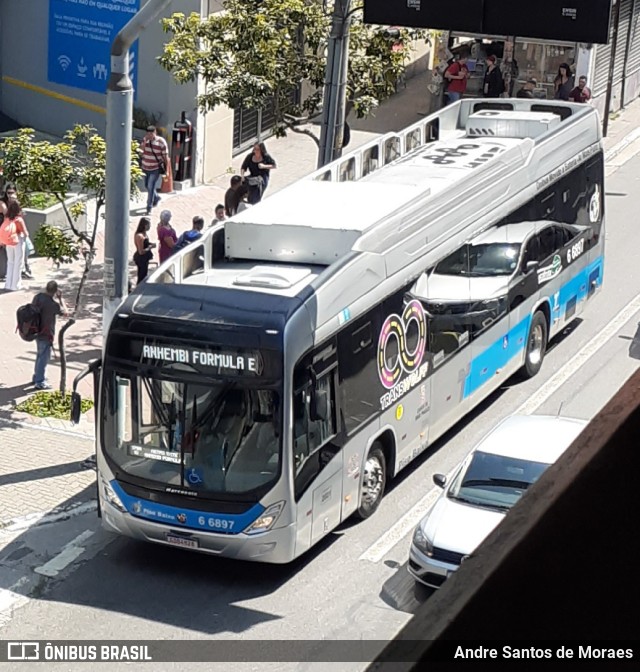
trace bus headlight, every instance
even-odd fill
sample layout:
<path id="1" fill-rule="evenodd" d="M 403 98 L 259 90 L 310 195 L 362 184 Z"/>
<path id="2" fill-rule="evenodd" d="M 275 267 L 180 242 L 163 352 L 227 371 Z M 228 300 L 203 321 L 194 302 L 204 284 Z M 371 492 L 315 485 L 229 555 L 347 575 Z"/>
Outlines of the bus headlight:
<path id="1" fill-rule="evenodd" d="M 119 511 L 124 513 L 128 512 L 126 508 L 123 504 L 118 496 L 109 483 L 107 483 L 103 478 L 102 483 L 102 490 L 104 498 L 109 504 Z"/>
<path id="2" fill-rule="evenodd" d="M 272 528 L 284 508 L 285 502 L 281 501 L 270 506 L 245 530 L 245 534 L 255 534 L 265 532 Z"/>

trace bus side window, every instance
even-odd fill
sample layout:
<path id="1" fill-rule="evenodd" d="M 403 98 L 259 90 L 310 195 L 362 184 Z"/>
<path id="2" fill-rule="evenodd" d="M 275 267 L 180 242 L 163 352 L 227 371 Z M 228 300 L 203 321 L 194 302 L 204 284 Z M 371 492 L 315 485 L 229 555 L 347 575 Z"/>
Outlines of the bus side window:
<path id="1" fill-rule="evenodd" d="M 431 318 L 428 331 L 429 335 L 429 350 L 433 356 L 433 365 L 437 366 L 447 359 L 456 354 L 460 349 L 468 344 L 470 339 L 470 334 L 467 326 L 463 325 L 462 322 L 450 313 L 446 313 L 435 318 Z"/>

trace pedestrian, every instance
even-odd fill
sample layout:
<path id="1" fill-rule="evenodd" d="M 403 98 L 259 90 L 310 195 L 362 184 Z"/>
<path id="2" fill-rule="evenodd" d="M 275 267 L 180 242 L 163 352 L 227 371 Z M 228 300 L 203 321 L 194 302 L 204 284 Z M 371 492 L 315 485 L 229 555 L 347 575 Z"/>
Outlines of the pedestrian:
<path id="1" fill-rule="evenodd" d="M 247 171 L 250 174 L 245 178 L 248 186 L 248 203 L 252 205 L 260 202 L 268 186 L 269 181 L 270 171 L 277 168 L 276 162 L 268 153 L 264 142 L 254 144 L 252 152 L 246 156 L 241 166 L 241 171 L 244 175 Z"/>
<path id="2" fill-rule="evenodd" d="M 139 284 L 147 277 L 148 273 L 149 262 L 153 257 L 152 249 L 156 247 L 156 244 L 149 241 L 148 232 L 151 227 L 151 220 L 147 217 L 141 217 L 134 236 L 135 251 L 133 257 L 134 262 L 137 267 L 137 284 Z"/>
<path id="3" fill-rule="evenodd" d="M 14 200 L 18 200 L 17 189 L 16 185 L 11 182 L 7 182 L 4 188 L 4 194 L 2 198 L 4 205 L 4 210 L 0 210 L 1 213 L 5 213 L 9 203 Z M 21 273 L 22 279 L 33 279 L 28 259 L 30 253 L 32 253 L 33 248 L 29 239 L 25 239 L 25 252 L 23 256 L 23 267 Z M 27 248 L 31 248 L 31 252 L 27 249 Z"/>
<path id="4" fill-rule="evenodd" d="M 22 289 L 22 280 L 21 275 L 25 250 L 25 241 L 30 237 L 23 218 L 20 203 L 16 200 L 11 200 L 8 205 L 6 214 L 0 226 L 0 244 L 5 246 L 7 255 L 7 267 L 5 283 L 5 290 L 13 291 Z"/>
<path id="5" fill-rule="evenodd" d="M 570 66 L 566 63 L 562 63 L 559 67 L 557 76 L 554 81 L 554 99 L 568 101 L 570 94 L 574 88 L 574 80 Z"/>
<path id="6" fill-rule="evenodd" d="M 515 96 L 518 98 L 525 98 L 530 99 L 534 98 L 534 89 L 537 88 L 537 80 L 534 78 L 529 78 Z"/>
<path id="7" fill-rule="evenodd" d="M 162 177 L 166 174 L 168 162 L 168 145 L 164 138 L 158 135 L 156 127 L 152 125 L 147 127 L 147 132 L 140 143 L 141 159 L 141 168 L 145 176 L 144 185 L 147 192 L 147 201 L 146 214 L 149 215 L 152 208 L 158 204 L 160 197 L 157 192 L 162 181 Z"/>
<path id="8" fill-rule="evenodd" d="M 214 219 L 212 221 L 210 226 L 214 226 L 226 220 L 225 211 L 225 206 L 222 204 L 218 204 L 215 209 Z"/>
<path id="9" fill-rule="evenodd" d="M 470 73 L 467 67 L 468 53 L 466 50 L 462 50 L 457 61 L 455 61 L 445 70 L 444 77 L 449 83 L 446 92 L 446 104 L 450 104 L 461 99 L 467 88 L 467 82 Z"/>
<path id="10" fill-rule="evenodd" d="M 177 242 L 177 235 L 170 222 L 173 214 L 168 210 L 163 210 L 160 215 L 160 220 L 157 227 L 157 232 L 159 244 L 159 259 L 161 263 L 170 257 Z"/>
<path id="11" fill-rule="evenodd" d="M 247 184 L 245 183 L 240 175 L 233 175 L 230 180 L 230 186 L 225 193 L 224 203 L 224 207 L 227 217 L 232 217 L 243 209 L 244 199 L 247 193 Z"/>
<path id="12" fill-rule="evenodd" d="M 173 249 L 174 253 L 175 252 L 185 247 L 201 238 L 205 222 L 204 218 L 200 216 L 194 216 L 192 222 L 192 228 L 181 235 Z"/>
<path id="13" fill-rule="evenodd" d="M 497 65 L 497 60 L 495 55 L 489 55 L 486 60 L 487 69 L 485 73 L 484 80 L 483 93 L 484 97 L 493 98 L 498 98 L 504 93 L 505 89 L 504 81 L 500 69 Z"/>
<path id="14" fill-rule="evenodd" d="M 578 86 L 571 91 L 569 95 L 569 100 L 574 102 L 581 103 L 588 103 L 591 99 L 591 94 L 590 89 L 586 86 L 587 82 L 587 77 L 583 75 L 579 77 Z"/>
<path id="15" fill-rule="evenodd" d="M 37 294 L 31 303 L 39 309 L 40 317 L 40 329 L 36 340 L 37 344 L 37 353 L 32 382 L 38 390 L 52 389 L 46 379 L 46 368 L 50 360 L 56 325 L 56 315 L 68 316 L 68 309 L 63 299 L 57 283 L 53 281 L 49 281 L 46 286 L 46 290 Z"/>

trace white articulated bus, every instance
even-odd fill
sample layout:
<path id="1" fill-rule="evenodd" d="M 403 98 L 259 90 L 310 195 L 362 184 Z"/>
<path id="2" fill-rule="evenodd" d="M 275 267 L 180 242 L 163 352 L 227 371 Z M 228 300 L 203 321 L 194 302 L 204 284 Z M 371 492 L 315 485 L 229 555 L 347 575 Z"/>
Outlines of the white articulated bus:
<path id="1" fill-rule="evenodd" d="M 542 364 L 548 340 L 579 314 L 603 281 L 604 238 L 603 155 L 599 117 L 592 107 L 568 103 L 504 99 L 492 101 L 461 100 L 399 133 L 386 134 L 207 232 L 202 239 L 171 257 L 123 302 L 110 327 L 102 360 L 91 367 L 97 374 L 97 455 L 100 513 L 106 529 L 140 539 L 250 560 L 285 564 L 306 551 L 349 516 L 369 517 L 377 508 L 390 479 L 517 370 L 534 376 Z"/>

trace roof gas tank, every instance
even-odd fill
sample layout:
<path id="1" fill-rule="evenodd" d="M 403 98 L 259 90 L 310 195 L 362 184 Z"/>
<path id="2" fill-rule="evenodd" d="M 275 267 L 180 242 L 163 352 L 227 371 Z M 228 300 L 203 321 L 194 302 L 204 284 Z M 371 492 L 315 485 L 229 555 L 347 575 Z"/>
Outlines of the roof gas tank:
<path id="1" fill-rule="evenodd" d="M 561 124 L 561 117 L 555 113 L 544 112 L 493 110 L 481 110 L 470 115 L 467 120 L 466 131 L 468 137 L 535 138 L 557 126 Z"/>

